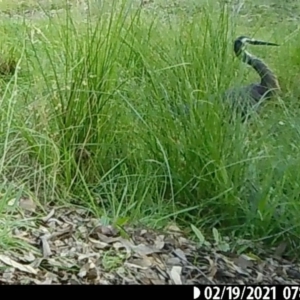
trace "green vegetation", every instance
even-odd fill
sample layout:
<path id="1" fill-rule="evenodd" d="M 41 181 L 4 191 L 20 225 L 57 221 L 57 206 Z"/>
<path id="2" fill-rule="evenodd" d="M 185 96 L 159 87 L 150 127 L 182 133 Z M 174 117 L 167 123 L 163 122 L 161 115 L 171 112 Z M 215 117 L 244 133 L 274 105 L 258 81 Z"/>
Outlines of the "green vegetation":
<path id="1" fill-rule="evenodd" d="M 248 2 L 223 4 L 187 1 L 176 2 L 161 1 L 140 6 L 136 2 L 116 3 L 105 6 L 93 2 L 85 11 L 82 4 L 67 5 L 53 3 L 42 12 L 40 6 L 36 5 L 37 13 L 22 18 L 3 16 L 0 21 L 1 56 L 5 60 L 15 58 L 20 68 L 12 78 L 1 78 L 0 150 L 2 154 L 0 162 L 1 185 L 1 228 L 7 231 L 7 224 L 18 227 L 20 222 L 12 223 L 6 205 L 11 198 L 29 195 L 44 207 L 51 202 L 56 204 L 69 203 L 90 209 L 92 213 L 114 224 L 141 222 L 149 226 L 162 226 L 174 220 L 192 232 L 190 224 L 210 235 L 214 226 L 224 236 L 264 241 L 270 244 L 287 239 L 295 250 L 299 245 L 300 177 L 300 128 L 298 99 L 300 95 L 300 58 L 299 54 L 300 36 L 297 17 L 298 1 L 272 5 L 269 1 Z M 250 51 L 264 58 L 279 77 L 283 92 L 280 99 L 275 99 L 266 105 L 261 116 L 244 125 L 239 122 L 229 124 L 228 115 L 218 98 L 229 87 L 243 85 L 257 80 L 257 75 L 233 56 L 232 41 L 241 34 L 282 44 L 277 48 L 252 47 Z M 195 107 L 189 115 L 181 113 L 180 108 L 186 103 Z M 3 10 L 13 15 L 14 9 L 12 1 Z M 174 116 L 170 111 L 170 105 L 178 107 L 178 115 Z M 30 10 L 30 2 L 17 10 Z"/>

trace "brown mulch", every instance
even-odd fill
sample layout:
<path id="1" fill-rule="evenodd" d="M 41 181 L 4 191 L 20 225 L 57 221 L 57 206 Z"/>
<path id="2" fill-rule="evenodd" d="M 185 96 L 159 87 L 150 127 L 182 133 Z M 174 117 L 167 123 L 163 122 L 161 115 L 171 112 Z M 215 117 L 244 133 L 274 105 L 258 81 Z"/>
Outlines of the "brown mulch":
<path id="1" fill-rule="evenodd" d="M 174 225 L 168 226 L 163 233 L 147 229 L 125 228 L 120 230 L 101 224 L 99 219 L 91 218 L 84 209 L 64 208 L 51 209 L 47 215 L 36 217 L 36 208 L 30 201 L 22 199 L 20 203 L 18 218 L 28 218 L 28 227 L 21 223 L 12 230 L 10 238 L 23 244 L 18 247 L 9 248 L 0 251 L 0 284 L 148 284 L 286 284 L 300 284 L 300 264 L 289 262 L 281 258 L 270 257 L 262 260 L 245 255 L 237 255 L 233 253 L 223 253 L 212 246 L 204 246 L 198 247 L 196 243 L 186 238 L 180 229 Z"/>

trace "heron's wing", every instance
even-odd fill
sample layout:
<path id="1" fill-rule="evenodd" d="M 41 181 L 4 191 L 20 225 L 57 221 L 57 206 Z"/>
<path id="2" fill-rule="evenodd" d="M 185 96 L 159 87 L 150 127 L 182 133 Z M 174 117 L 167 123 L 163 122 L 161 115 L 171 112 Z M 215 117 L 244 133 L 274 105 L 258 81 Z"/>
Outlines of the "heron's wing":
<path id="1" fill-rule="evenodd" d="M 249 93 L 251 97 L 257 104 L 259 102 L 264 98 L 268 96 L 266 94 L 267 90 L 259 84 L 252 84 L 248 86 L 249 92 Z"/>
<path id="2" fill-rule="evenodd" d="M 259 101 L 261 98 L 259 91 L 254 87 L 257 87 L 253 84 L 247 86 L 234 88 L 227 91 L 226 90 L 225 97 L 225 103 L 229 105 L 229 108 L 235 112 L 236 113 L 241 114 L 242 118 L 244 118 L 248 115 L 257 110 L 259 106 Z"/>

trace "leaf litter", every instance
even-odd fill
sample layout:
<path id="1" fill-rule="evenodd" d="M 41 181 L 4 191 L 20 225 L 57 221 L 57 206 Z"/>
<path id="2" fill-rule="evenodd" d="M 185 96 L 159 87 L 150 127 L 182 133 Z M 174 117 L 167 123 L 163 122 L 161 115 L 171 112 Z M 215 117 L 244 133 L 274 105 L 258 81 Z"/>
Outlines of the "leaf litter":
<path id="1" fill-rule="evenodd" d="M 222 251 L 218 248 L 208 243 L 196 243 L 188 239 L 176 225 L 169 225 L 163 232 L 145 228 L 124 227 L 126 238 L 122 232 L 113 226 L 101 224 L 101 220 L 88 217 L 85 210 L 70 208 L 52 209 L 44 216 L 35 219 L 25 231 L 21 226 L 11 231 L 12 238 L 28 243 L 28 247 L 22 247 L 0 251 L 0 284 L 102 284 L 106 285 L 113 284 L 174 284 L 178 285 L 185 284 L 300 284 L 300 263 L 290 262 L 281 257 L 285 248 L 281 245 L 273 251 L 274 255 L 267 256 L 263 259 L 253 255 L 240 254 Z M 26 203 L 26 210 L 30 205 L 30 211 L 34 214 L 33 205 Z"/>

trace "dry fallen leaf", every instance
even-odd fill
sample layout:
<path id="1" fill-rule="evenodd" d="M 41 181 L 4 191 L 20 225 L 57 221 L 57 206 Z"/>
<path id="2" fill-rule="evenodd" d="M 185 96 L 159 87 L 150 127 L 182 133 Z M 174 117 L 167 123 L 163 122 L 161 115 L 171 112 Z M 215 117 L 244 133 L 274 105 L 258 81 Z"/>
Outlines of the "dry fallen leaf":
<path id="1" fill-rule="evenodd" d="M 111 247 L 112 246 L 107 243 L 99 241 L 89 237 L 89 239 L 88 239 L 96 249 L 100 249 L 102 250 L 107 249 Z"/>
<path id="2" fill-rule="evenodd" d="M 40 240 L 42 245 L 42 249 L 43 257 L 46 258 L 52 255 L 52 253 L 49 245 L 48 240 L 51 236 L 50 234 L 47 234 L 42 236 L 41 235 Z"/>
<path id="3" fill-rule="evenodd" d="M 90 235 L 95 235 L 99 233 L 108 237 L 113 237 L 117 236 L 118 232 L 119 231 L 115 228 L 109 225 L 106 226 L 102 225 L 97 225 L 92 231 Z"/>
<path id="4" fill-rule="evenodd" d="M 208 256 L 204 257 L 208 260 L 209 264 L 208 274 L 208 278 L 211 280 L 214 279 L 215 276 L 218 270 L 218 267 L 215 261 L 213 260 Z"/>
<path id="5" fill-rule="evenodd" d="M 253 262 L 245 255 L 240 255 L 239 257 L 234 259 L 234 263 L 239 267 L 243 269 L 248 269 L 246 268 L 251 267 L 253 266 Z"/>
<path id="6" fill-rule="evenodd" d="M 80 276 L 81 278 L 86 276 L 88 272 L 91 268 L 91 263 L 89 262 L 85 264 L 80 268 L 80 270 L 78 274 L 79 278 Z"/>
<path id="7" fill-rule="evenodd" d="M 127 265 L 133 268 L 140 269 L 146 269 L 152 266 L 152 262 L 148 257 L 144 257 L 140 259 L 132 259 L 128 262 L 124 263 Z"/>
<path id="8" fill-rule="evenodd" d="M 100 229 L 102 233 L 103 234 L 107 236 L 115 237 L 118 233 L 118 230 L 110 225 L 108 226 L 98 226 L 102 229 Z"/>
<path id="9" fill-rule="evenodd" d="M 67 224 L 67 226 L 61 230 L 59 230 L 51 234 L 52 235 L 48 238 L 52 240 L 52 241 L 58 239 L 60 240 L 65 239 L 72 236 L 73 230 L 73 225 L 71 224 Z"/>
<path id="10" fill-rule="evenodd" d="M 105 235 L 99 232 L 96 232 L 92 231 L 92 234 L 91 232 L 90 237 L 94 239 L 98 239 L 99 241 L 104 242 L 108 244 L 112 244 L 112 243 L 120 241 L 120 237 L 108 237 Z"/>
<path id="11" fill-rule="evenodd" d="M 178 285 L 182 285 L 181 276 L 182 267 L 178 266 L 173 266 L 170 272 L 170 276 L 172 281 L 173 281 L 174 284 Z"/>
<path id="12" fill-rule="evenodd" d="M 150 245 L 149 246 L 142 244 L 138 244 L 140 245 L 131 245 L 131 249 L 136 253 L 142 256 L 148 255 L 161 252 L 160 249 L 157 249 L 153 247 Z"/>
<path id="13" fill-rule="evenodd" d="M 284 241 L 280 243 L 277 247 L 275 251 L 275 252 L 274 256 L 276 257 L 280 257 L 278 258 L 282 257 L 282 256 L 286 250 L 288 244 L 286 244 L 288 243 Z"/>
<path id="14" fill-rule="evenodd" d="M 98 275 L 97 270 L 96 268 L 93 268 L 89 269 L 86 275 L 86 277 L 90 280 L 94 280 L 96 279 Z"/>
<path id="15" fill-rule="evenodd" d="M 26 252 L 22 258 L 22 261 L 27 262 L 33 262 L 36 258 L 33 254 L 32 252 L 27 252 L 27 254 Z"/>
<path id="16" fill-rule="evenodd" d="M 78 257 L 78 261 L 84 260 L 85 259 L 92 258 L 94 257 L 98 259 L 100 256 L 98 253 L 90 253 L 88 254 L 80 254 Z"/>
<path id="17" fill-rule="evenodd" d="M 180 232 L 182 232 L 180 228 L 176 225 L 175 224 L 171 224 L 169 225 L 164 229 L 168 232 L 182 233 Z"/>
<path id="18" fill-rule="evenodd" d="M 11 207 L 12 206 L 13 206 L 17 203 L 17 199 L 15 198 L 10 199 L 7 203 L 7 205 Z"/>
<path id="19" fill-rule="evenodd" d="M 48 215 L 40 219 L 45 223 L 47 223 L 49 219 L 53 218 L 52 217 L 55 213 L 55 209 L 52 209 L 48 214 Z"/>
<path id="20" fill-rule="evenodd" d="M 257 272 L 256 283 L 258 284 L 262 282 L 263 282 L 263 274 L 261 272 Z"/>
<path id="21" fill-rule="evenodd" d="M 23 272 L 24 272 L 36 275 L 37 274 L 37 270 L 35 270 L 32 266 L 28 265 L 23 265 L 13 260 L 12 259 L 5 255 L 0 255 L 0 260 L 7 265 L 11 266 Z"/>
<path id="22" fill-rule="evenodd" d="M 35 212 L 36 208 L 36 204 L 34 203 L 32 199 L 26 198 L 21 198 L 19 201 L 19 206 L 23 209 L 31 212 Z"/>
<path id="23" fill-rule="evenodd" d="M 187 260 L 185 253 L 180 249 L 178 249 L 178 248 L 174 250 L 174 254 L 184 262 L 188 261 Z"/>

